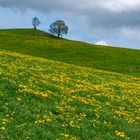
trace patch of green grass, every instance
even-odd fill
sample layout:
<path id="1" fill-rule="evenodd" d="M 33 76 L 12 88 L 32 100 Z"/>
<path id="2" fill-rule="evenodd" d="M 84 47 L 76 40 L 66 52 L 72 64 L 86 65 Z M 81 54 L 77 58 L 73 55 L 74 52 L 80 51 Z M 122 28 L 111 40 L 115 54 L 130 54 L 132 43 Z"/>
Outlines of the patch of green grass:
<path id="1" fill-rule="evenodd" d="M 20 54 L 6 51 L 0 51 L 0 118 L 0 140 L 23 140 L 27 139 L 34 140 L 57 140 L 55 139 L 64 140 L 117 140 L 121 139 L 140 140 L 140 124 L 139 126 L 140 118 L 139 114 L 140 112 L 140 104 L 139 106 L 140 98 L 140 88 L 139 84 L 140 78 L 135 78 L 135 77 L 91 68 L 86 68 L 45 59 Z"/>
<path id="2" fill-rule="evenodd" d="M 43 58 L 45 58 L 58 61 L 76 65 L 81 66 L 94 68 L 104 70 L 126 74 L 136 76 L 140 76 L 140 51 L 138 50 L 127 49 L 111 47 L 104 46 L 100 46 L 84 43 L 76 41 L 72 41 L 63 39 L 58 39 L 55 37 L 42 31 L 36 31 L 32 29 L 14 29 L 12 30 L 0 30 L 0 49 L 26 54 Z"/>
<path id="3" fill-rule="evenodd" d="M 0 140 L 28 140 L 26 139 L 35 140 L 110 140 L 117 140 L 121 139 L 140 140 L 140 114 L 140 85 L 139 87 L 140 79 L 140 50 L 125 49 L 112 47 L 98 46 L 80 42 L 67 40 L 63 39 L 59 39 L 49 34 L 42 31 L 37 31 L 30 29 L 13 29 L 9 30 L 0 30 Z"/>

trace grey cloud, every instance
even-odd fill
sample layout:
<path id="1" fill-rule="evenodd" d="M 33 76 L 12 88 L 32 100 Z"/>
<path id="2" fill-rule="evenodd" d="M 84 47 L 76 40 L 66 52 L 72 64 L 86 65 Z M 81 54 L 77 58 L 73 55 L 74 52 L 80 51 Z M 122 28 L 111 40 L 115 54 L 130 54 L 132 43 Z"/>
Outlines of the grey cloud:
<path id="1" fill-rule="evenodd" d="M 128 0 L 124 0 L 122 3 L 122 0 L 115 0 L 117 1 L 111 0 L 107 0 L 103 2 L 103 0 L 76 0 L 78 1 L 72 0 L 0 0 L 0 5 L 1 7 L 12 8 L 16 8 L 24 10 L 31 9 L 39 11 L 45 14 L 54 13 L 58 13 L 62 14 L 76 17 L 77 16 L 81 16 L 85 17 L 85 26 L 89 26 L 89 30 L 95 29 L 94 30 L 99 29 L 103 31 L 104 32 L 109 32 L 107 31 L 113 32 L 117 31 L 119 32 L 122 28 L 127 27 L 125 28 L 137 29 L 140 33 L 140 2 L 138 2 L 138 0 Z"/>

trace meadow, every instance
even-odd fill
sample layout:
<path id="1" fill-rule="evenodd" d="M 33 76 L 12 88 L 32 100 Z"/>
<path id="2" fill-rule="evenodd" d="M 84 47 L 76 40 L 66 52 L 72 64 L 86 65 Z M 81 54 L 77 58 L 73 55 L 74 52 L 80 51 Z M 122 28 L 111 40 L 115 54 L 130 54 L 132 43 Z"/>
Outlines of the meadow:
<path id="1" fill-rule="evenodd" d="M 140 51 L 136 50 L 125 49 L 92 45 L 80 42 L 70 41 L 62 39 L 59 40 L 54 37 L 42 32 L 32 32 L 32 37 L 30 37 L 30 30 L 21 30 L 20 32 L 26 35 L 19 34 L 19 30 L 4 30 L 0 35 L 0 84 L 0 140 L 72 140 L 140 140 L 140 87 L 139 58 Z M 104 61 L 101 55 L 107 56 Z M 93 57 L 91 57 L 91 50 L 94 52 Z M 106 55 L 111 51 L 110 58 Z M 123 56 L 124 53 L 130 56 Z M 117 52 L 114 57 L 113 52 Z M 75 44 L 79 44 L 79 48 Z M 92 61 L 96 58 L 96 62 Z M 120 53 L 122 49 L 122 54 Z"/>
<path id="2" fill-rule="evenodd" d="M 55 37 L 42 31 L 35 31 L 32 29 L 13 29 L 11 30 L 0 30 L 0 49 L 17 52 L 18 53 L 30 55 L 39 57 L 49 59 L 66 63 L 73 64 L 84 67 L 88 67 L 103 70 L 111 71 L 129 75 L 136 76 L 140 76 L 140 51 L 131 49 L 127 49 L 114 47 L 100 46 L 95 45 L 82 42 L 75 41 L 63 39 L 58 39 Z"/>

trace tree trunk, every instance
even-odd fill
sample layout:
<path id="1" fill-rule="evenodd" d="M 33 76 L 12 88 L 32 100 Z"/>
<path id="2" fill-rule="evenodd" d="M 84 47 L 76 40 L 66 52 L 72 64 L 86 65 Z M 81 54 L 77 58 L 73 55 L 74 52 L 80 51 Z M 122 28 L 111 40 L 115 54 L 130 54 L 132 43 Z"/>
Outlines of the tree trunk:
<path id="1" fill-rule="evenodd" d="M 35 25 L 34 28 L 35 31 L 37 29 Z"/>
<path id="2" fill-rule="evenodd" d="M 60 37 L 60 32 L 61 34 L 60 28 L 59 26 L 58 37 L 59 39 Z"/>

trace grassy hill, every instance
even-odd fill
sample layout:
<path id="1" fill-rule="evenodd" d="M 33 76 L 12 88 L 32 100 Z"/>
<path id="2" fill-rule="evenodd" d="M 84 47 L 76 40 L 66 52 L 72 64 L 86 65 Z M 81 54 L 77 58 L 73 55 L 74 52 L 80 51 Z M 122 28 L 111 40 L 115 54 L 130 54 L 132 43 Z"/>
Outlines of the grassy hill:
<path id="1" fill-rule="evenodd" d="M 98 69 L 111 71 L 135 76 L 140 76 L 140 51 L 136 50 L 119 48 L 103 46 L 99 46 L 80 42 L 67 40 L 63 39 L 57 39 L 56 37 L 52 36 L 51 35 L 41 31 L 35 31 L 31 29 L 15 29 L 11 30 L 0 30 L 0 49 L 17 52 L 19 53 L 26 54 L 43 58 L 45 58 L 58 61 L 63 62 L 80 66 L 89 67 Z"/>
<path id="2" fill-rule="evenodd" d="M 9 52 L 1 51 L 0 54 L 1 67 L 0 72 L 3 80 L 0 81 L 1 85 L 0 104 L 1 102 L 0 111 L 0 118 L 1 122 L 0 129 L 1 129 L 0 133 L 1 139 L 8 139 L 12 140 L 25 139 L 39 140 L 41 139 L 45 140 L 50 139 L 69 139 L 73 140 L 80 139 L 99 139 L 103 140 L 124 138 L 126 139 L 130 138 L 136 140 L 140 138 L 139 134 L 140 130 L 139 123 L 140 119 L 139 114 L 140 89 L 139 82 L 140 79 L 110 72 L 97 70 L 89 68 L 84 68 L 73 65 L 64 64 L 59 62 Z"/>
<path id="3" fill-rule="evenodd" d="M 140 51 L 136 50 L 109 47 L 97 46 L 84 43 L 55 38 L 55 37 L 41 31 L 35 31 L 30 29 L 18 30 L 1 30 L 0 33 L 0 140 L 72 140 L 128 140 L 140 140 L 140 88 L 139 57 Z M 126 56 L 122 54 L 127 54 Z"/>

